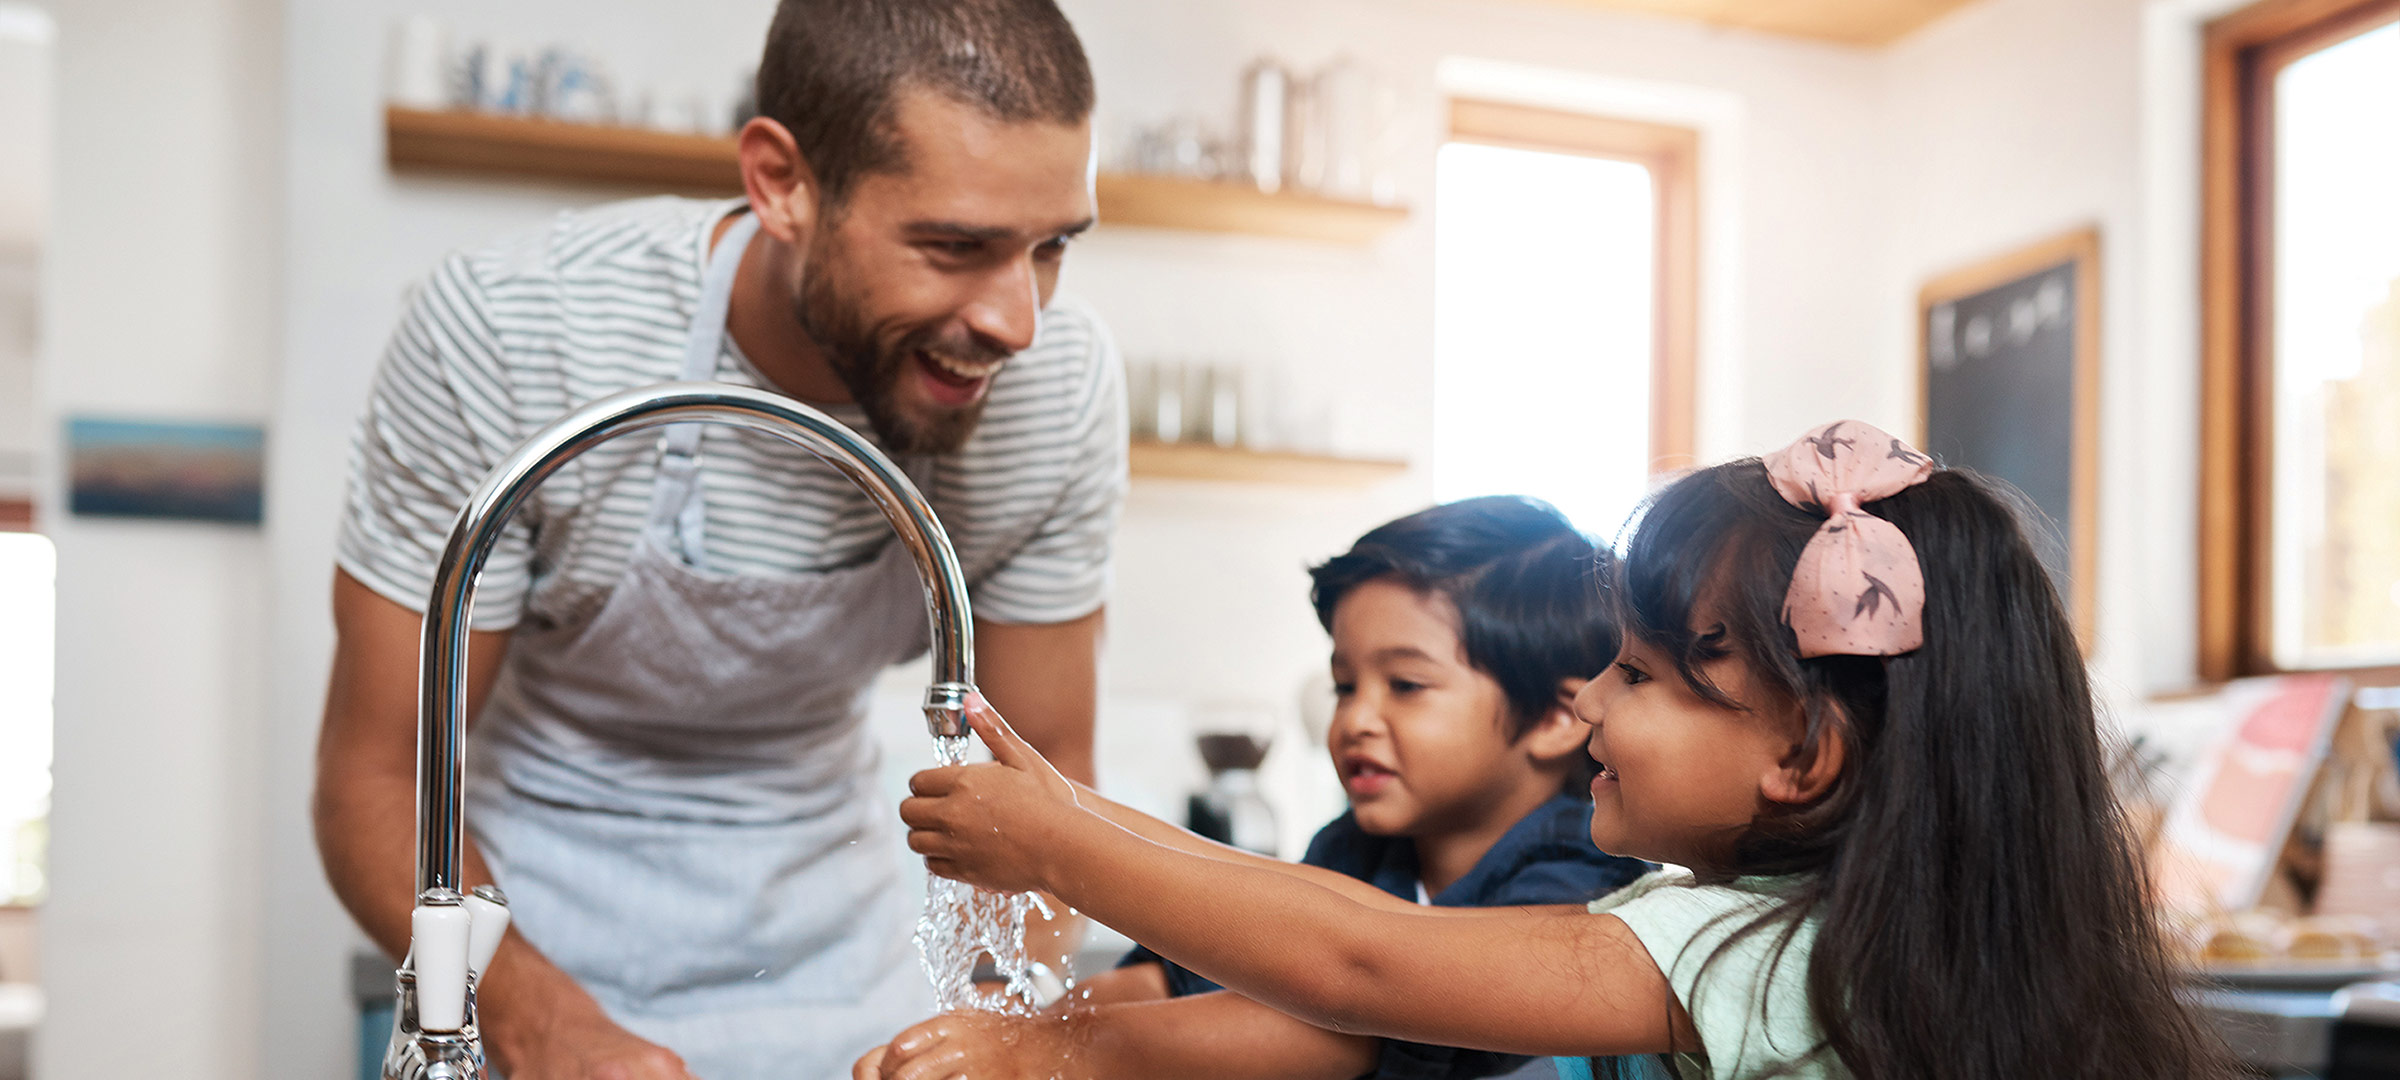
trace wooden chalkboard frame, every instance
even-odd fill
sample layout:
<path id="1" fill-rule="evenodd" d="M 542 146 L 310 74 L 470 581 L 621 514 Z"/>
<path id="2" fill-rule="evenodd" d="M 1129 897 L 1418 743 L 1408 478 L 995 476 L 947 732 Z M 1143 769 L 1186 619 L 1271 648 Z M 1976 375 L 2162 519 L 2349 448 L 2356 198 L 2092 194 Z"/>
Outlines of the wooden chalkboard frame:
<path id="1" fill-rule="evenodd" d="M 2068 560 L 2071 579 L 2070 613 L 2079 638 L 2088 653 L 2093 643 L 2096 619 L 2098 526 L 2101 294 L 2101 246 L 2098 226 L 2088 226 L 1936 276 L 1920 289 L 1916 313 L 1917 435 L 1919 445 L 1930 445 L 1931 355 L 1926 331 L 1933 308 L 2070 263 L 2075 265 L 2074 403 Z"/>

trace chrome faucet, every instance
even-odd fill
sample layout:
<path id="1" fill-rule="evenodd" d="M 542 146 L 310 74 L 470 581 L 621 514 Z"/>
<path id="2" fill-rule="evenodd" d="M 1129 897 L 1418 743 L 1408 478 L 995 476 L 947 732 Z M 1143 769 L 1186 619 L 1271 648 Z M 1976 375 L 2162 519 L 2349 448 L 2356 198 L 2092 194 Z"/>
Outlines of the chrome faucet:
<path id="1" fill-rule="evenodd" d="M 682 382 L 628 390 L 586 404 L 540 430 L 481 482 L 458 516 L 434 576 L 421 644 L 416 883 L 409 954 L 397 971 L 395 1027 L 383 1064 L 384 1080 L 488 1080 L 476 1015 L 474 985 L 504 936 L 508 918 L 505 897 L 493 886 L 463 886 L 463 690 L 468 620 L 480 571 L 504 525 L 535 486 L 581 452 L 617 436 L 683 422 L 722 423 L 783 438 L 834 466 L 875 501 L 916 563 L 931 624 L 933 675 L 922 706 L 934 736 L 964 736 L 964 701 L 973 690 L 972 623 L 964 579 L 952 545 L 926 499 L 885 455 L 854 432 L 813 408 L 771 392 L 722 384 Z"/>

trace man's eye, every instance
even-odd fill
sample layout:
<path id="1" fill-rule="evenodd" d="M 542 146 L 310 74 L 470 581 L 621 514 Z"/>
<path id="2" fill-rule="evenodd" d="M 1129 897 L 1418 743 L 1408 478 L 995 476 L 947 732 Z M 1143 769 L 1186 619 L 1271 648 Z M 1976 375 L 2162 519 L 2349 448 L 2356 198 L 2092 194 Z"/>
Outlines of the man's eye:
<path id="1" fill-rule="evenodd" d="M 1638 668 L 1629 663 L 1620 661 L 1614 665 L 1623 677 L 1627 685 L 1633 685 L 1648 681 L 1649 676 Z"/>
<path id="2" fill-rule="evenodd" d="M 928 246 L 941 254 L 953 257 L 964 257 L 974 255 L 981 247 L 980 242 L 971 240 L 941 240 L 927 242 Z"/>
<path id="3" fill-rule="evenodd" d="M 1044 257 L 1055 258 L 1061 256 L 1070 245 L 1072 241 L 1072 237 L 1060 236 L 1047 241 L 1038 246 L 1036 250 L 1037 255 Z"/>

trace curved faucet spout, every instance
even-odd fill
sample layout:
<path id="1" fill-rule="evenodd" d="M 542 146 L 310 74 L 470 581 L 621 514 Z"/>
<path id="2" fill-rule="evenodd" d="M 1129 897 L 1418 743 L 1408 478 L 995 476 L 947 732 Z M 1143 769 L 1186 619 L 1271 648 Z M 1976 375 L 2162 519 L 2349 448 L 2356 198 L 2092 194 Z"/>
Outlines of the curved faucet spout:
<path id="1" fill-rule="evenodd" d="M 421 645 L 418 889 L 466 891 L 461 879 L 463 691 L 468 620 L 480 572 L 504 526 L 533 488 L 583 451 L 618 436 L 681 422 L 721 423 L 779 437 L 808 450 L 843 473 L 877 504 L 916 563 L 931 624 L 933 679 L 924 708 L 935 735 L 964 735 L 964 699 L 973 688 L 972 624 L 966 585 L 950 540 L 923 495 L 889 458 L 855 432 L 811 407 L 770 391 L 711 383 L 668 383 L 626 391 L 593 401 L 543 428 L 499 465 L 462 507 L 434 576 Z"/>
<path id="2" fill-rule="evenodd" d="M 719 423 L 776 436 L 811 452 L 841 472 L 875 501 L 914 560 L 923 588 L 931 630 L 933 677 L 923 708 L 935 736 L 964 735 L 964 700 L 973 690 L 972 623 L 965 582 L 952 545 L 926 499 L 889 458 L 855 432 L 812 408 L 773 392 L 721 384 L 666 383 L 622 392 L 586 404 L 545 427 L 503 461 L 462 507 L 435 573 L 422 635 L 416 859 L 420 907 L 454 905 L 466 891 L 462 878 L 464 693 L 467 630 L 478 577 L 503 527 L 534 487 L 586 449 L 618 436 L 683 422 Z M 419 969 L 414 989 L 417 1002 L 453 997 L 449 988 L 425 985 L 434 972 Z M 473 1038 L 471 1014 L 460 1025 Z"/>

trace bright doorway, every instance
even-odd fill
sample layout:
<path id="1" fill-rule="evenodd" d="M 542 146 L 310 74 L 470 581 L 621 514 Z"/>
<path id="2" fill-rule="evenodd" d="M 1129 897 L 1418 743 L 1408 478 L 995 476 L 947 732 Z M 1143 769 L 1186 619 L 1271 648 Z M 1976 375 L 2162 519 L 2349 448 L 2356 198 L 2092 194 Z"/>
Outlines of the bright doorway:
<path id="1" fill-rule="evenodd" d="M 1435 202 L 1436 272 L 1435 477 L 1437 496 L 1445 500 L 1492 493 L 1530 494 L 1555 504 L 1585 531 L 1613 535 L 1645 496 L 1657 471 L 1687 464 L 1691 453 L 1696 230 L 1693 209 L 1696 136 L 1688 130 L 1500 104 L 1460 101 L 1452 108 L 1452 140 L 1437 153 Z"/>

